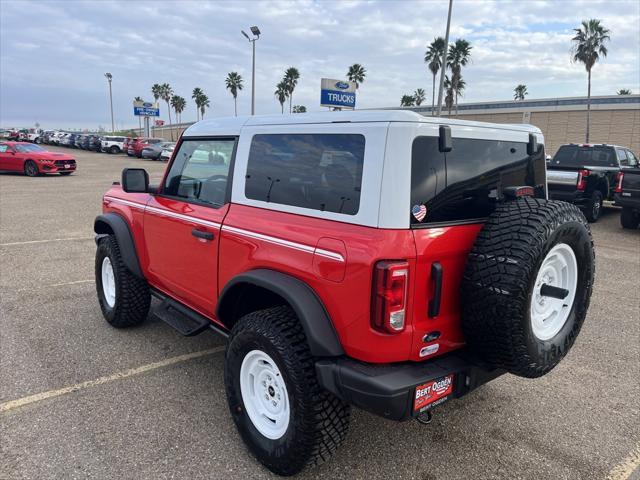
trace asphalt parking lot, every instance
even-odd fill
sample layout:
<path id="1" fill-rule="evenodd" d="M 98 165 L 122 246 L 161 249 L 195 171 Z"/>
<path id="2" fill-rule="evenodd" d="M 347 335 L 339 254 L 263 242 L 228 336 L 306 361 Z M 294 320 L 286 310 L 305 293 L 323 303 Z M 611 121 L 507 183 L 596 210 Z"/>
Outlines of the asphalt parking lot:
<path id="1" fill-rule="evenodd" d="M 223 383 L 223 340 L 212 333 L 186 339 L 151 315 L 143 326 L 127 330 L 112 329 L 103 319 L 95 296 L 93 220 L 100 211 L 100 197 L 125 166 L 143 166 L 158 181 L 166 164 L 111 155 L 73 151 L 79 165 L 75 175 L 32 178 L 0 174 L 0 479 L 33 478 L 269 478 L 274 476 L 249 456 L 228 414 Z M 435 411 L 433 423 L 425 427 L 415 422 L 398 424 L 355 410 L 347 441 L 329 463 L 302 473 L 301 478 L 357 479 L 364 478 L 519 478 L 528 479 L 639 478 L 640 448 L 640 233 L 621 230 L 618 210 L 610 207 L 593 229 L 597 252 L 597 277 L 588 318 L 570 355 L 549 375 L 533 381 L 505 375 L 459 401 L 447 403 Z"/>

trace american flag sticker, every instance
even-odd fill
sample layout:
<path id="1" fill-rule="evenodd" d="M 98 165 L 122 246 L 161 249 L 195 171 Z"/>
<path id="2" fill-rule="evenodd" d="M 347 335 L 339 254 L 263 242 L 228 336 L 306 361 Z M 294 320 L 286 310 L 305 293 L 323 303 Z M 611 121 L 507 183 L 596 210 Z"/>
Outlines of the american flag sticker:
<path id="1" fill-rule="evenodd" d="M 414 205 L 412 208 L 412 214 L 416 220 L 420 222 L 426 217 L 427 211 L 426 207 L 423 205 Z"/>

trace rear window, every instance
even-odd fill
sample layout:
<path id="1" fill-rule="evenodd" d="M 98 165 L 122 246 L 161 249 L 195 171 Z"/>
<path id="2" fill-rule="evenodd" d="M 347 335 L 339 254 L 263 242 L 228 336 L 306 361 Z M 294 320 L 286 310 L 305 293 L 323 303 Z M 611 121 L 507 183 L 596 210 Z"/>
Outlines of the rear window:
<path id="1" fill-rule="evenodd" d="M 544 150 L 541 146 L 536 154 L 528 156 L 526 143 L 488 140 L 453 138 L 453 150 L 447 153 L 440 152 L 438 146 L 438 138 L 422 136 L 414 139 L 412 151 L 410 220 L 413 226 L 426 223 L 457 222 L 485 218 L 494 211 L 497 199 L 502 197 L 502 190 L 509 186 L 533 186 L 536 190 L 536 196 L 545 198 L 545 159 Z"/>
<path id="2" fill-rule="evenodd" d="M 249 154 L 245 187 L 245 196 L 250 199 L 323 211 L 355 215 L 359 210 L 365 143 L 364 135 L 357 134 L 258 134 L 253 137 Z"/>
<path id="3" fill-rule="evenodd" d="M 566 146 L 561 146 L 549 164 L 562 166 L 579 168 L 587 166 L 593 166 L 608 167 L 617 166 L 616 155 L 614 149 L 610 147 L 596 146 L 564 145 Z"/>

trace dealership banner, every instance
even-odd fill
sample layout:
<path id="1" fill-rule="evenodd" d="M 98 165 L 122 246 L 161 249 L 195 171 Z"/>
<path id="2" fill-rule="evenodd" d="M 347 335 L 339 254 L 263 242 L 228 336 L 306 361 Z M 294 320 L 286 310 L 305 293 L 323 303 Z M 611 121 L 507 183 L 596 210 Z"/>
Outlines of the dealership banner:
<path id="1" fill-rule="evenodd" d="M 356 102 L 356 86 L 355 82 L 351 82 L 340 80 L 323 78 L 321 81 L 321 106 L 328 107 L 338 107 L 344 109 L 354 109 Z"/>

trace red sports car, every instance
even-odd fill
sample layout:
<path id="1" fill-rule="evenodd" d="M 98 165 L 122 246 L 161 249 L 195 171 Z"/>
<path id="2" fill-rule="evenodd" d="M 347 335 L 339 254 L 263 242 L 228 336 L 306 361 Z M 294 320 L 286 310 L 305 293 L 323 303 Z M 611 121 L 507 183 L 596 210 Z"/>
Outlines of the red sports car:
<path id="1" fill-rule="evenodd" d="M 69 175 L 76 170 L 76 160 L 71 156 L 65 153 L 50 152 L 37 145 L 25 142 L 0 142 L 0 170 L 5 171 L 22 172 L 28 176 L 36 176 L 40 174 L 45 174 L 58 173 L 62 175 Z"/>

